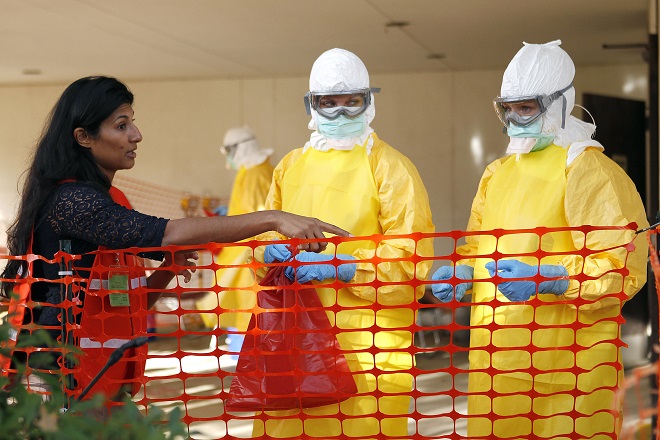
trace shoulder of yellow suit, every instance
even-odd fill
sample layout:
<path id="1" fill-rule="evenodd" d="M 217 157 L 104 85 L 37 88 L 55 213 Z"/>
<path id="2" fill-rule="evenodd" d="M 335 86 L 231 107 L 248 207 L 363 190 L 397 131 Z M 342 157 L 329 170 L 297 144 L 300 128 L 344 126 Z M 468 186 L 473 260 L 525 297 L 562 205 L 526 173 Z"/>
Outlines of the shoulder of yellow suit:
<path id="1" fill-rule="evenodd" d="M 596 147 L 587 147 L 584 151 L 580 152 L 580 154 L 569 164 L 568 169 L 573 168 L 577 162 L 577 164 L 586 162 L 596 164 L 599 166 L 603 165 L 607 167 L 613 166 L 617 164 L 613 160 L 603 153 L 603 149 Z"/>
<path id="2" fill-rule="evenodd" d="M 411 160 L 403 153 L 376 137 L 374 140 L 373 147 L 369 156 L 369 162 L 374 176 L 377 182 L 396 182 L 397 187 L 414 189 L 415 195 L 423 205 L 422 198 L 428 203 L 428 195 L 421 177 L 417 168 Z"/>
<path id="3" fill-rule="evenodd" d="M 301 147 L 296 149 L 292 150 L 284 156 L 275 168 L 278 169 L 284 168 L 285 169 L 289 168 L 291 164 L 295 163 L 302 155 L 303 151 Z"/>
<path id="4" fill-rule="evenodd" d="M 615 179 L 621 184 L 633 186 L 632 181 L 625 171 L 613 160 L 603 153 L 602 149 L 588 147 L 575 158 L 567 167 L 567 175 L 572 176 L 574 180 L 576 176 L 590 176 L 589 178 L 595 178 L 594 174 L 606 176 L 607 180 Z"/>
<path id="5" fill-rule="evenodd" d="M 408 157 L 400 151 L 390 145 L 386 142 L 382 140 L 375 133 L 373 134 L 374 140 L 370 153 L 370 162 L 374 165 L 385 162 L 389 163 L 394 162 L 401 162 L 407 165 L 409 164 L 414 166 Z"/>

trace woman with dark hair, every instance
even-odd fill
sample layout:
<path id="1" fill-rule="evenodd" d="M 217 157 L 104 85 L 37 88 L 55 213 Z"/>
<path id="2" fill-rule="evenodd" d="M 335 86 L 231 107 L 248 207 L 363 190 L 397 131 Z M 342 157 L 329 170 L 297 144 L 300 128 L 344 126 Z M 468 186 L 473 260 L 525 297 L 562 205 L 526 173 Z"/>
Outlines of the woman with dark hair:
<path id="1" fill-rule="evenodd" d="M 54 281 L 62 278 L 59 265 L 50 261 L 60 249 L 60 240 L 70 240 L 71 249 L 67 253 L 83 256 L 74 262 L 74 276 L 85 280 L 75 295 L 76 313 L 73 319 L 78 327 L 74 342 L 83 349 L 78 374 L 73 374 L 77 394 L 104 365 L 110 352 L 121 342 L 146 333 L 145 310 L 153 305 L 160 293 L 152 289 L 164 289 L 177 273 L 166 268 L 174 264 L 187 282 L 194 271 L 196 252 L 183 251 L 172 254 L 154 253 L 144 256 L 165 261 L 147 278 L 140 257 L 119 252 L 112 253 L 109 260 L 101 250 L 186 245 L 214 242 L 234 242 L 274 229 L 289 237 L 313 239 L 325 237 L 323 232 L 346 236 L 346 231 L 316 219 L 278 211 L 267 211 L 228 217 L 185 218 L 172 220 L 145 215 L 133 210 L 121 192 L 112 186 L 115 172 L 134 167 L 137 145 L 143 138 L 133 119 L 133 95 L 123 83 L 112 77 L 95 76 L 82 78 L 68 86 L 52 110 L 26 176 L 17 217 L 8 231 L 8 250 L 14 256 L 33 254 L 45 257 L 32 262 L 30 277 Z M 18 324 L 32 324 L 59 336 L 62 326 L 62 295 L 59 283 L 42 281 L 32 284 L 29 297 L 24 299 L 32 304 Z M 121 362 L 108 370 L 106 383 L 99 381 L 88 395 L 101 391 L 110 399 L 116 398 L 122 384 L 134 385 L 143 371 L 145 354 L 137 349 L 125 356 L 132 362 Z M 146 288 L 149 293 L 136 299 L 127 294 L 103 299 L 89 291 L 115 287 L 118 280 L 128 292 L 135 283 Z M 3 279 L 13 279 L 26 273 L 27 265 L 24 260 L 9 260 L 2 274 Z M 318 242 L 300 245 L 310 251 L 322 251 L 327 243 Z M 115 321 L 99 322 L 97 314 L 108 312 Z M 8 297 L 16 283 L 3 283 L 3 294 Z M 123 278 L 108 273 L 108 267 L 118 267 Z M 32 368 L 44 367 L 25 359 Z"/>

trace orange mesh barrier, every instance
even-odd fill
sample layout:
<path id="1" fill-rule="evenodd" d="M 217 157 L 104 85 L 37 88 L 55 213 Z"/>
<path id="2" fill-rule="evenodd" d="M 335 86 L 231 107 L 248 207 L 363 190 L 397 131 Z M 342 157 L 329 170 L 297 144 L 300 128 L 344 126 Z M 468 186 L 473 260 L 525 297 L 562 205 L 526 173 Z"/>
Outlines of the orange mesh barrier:
<path id="1" fill-rule="evenodd" d="M 618 438 L 621 422 L 623 365 L 619 348 L 625 345 L 620 338 L 621 306 L 630 293 L 631 269 L 626 265 L 634 248 L 635 224 L 624 227 L 539 228 L 530 230 L 467 232 L 456 231 L 398 236 L 331 238 L 333 245 L 355 240 L 374 250 L 368 258 L 354 261 L 365 282 L 327 280 L 314 286 L 322 304 L 309 307 L 314 311 L 324 310 L 330 327 L 311 327 L 302 324 L 308 310 L 300 303 L 270 306 L 259 299 L 259 292 L 278 292 L 278 286 L 222 284 L 227 272 L 245 267 L 261 278 L 269 268 L 255 259 L 231 265 L 217 263 L 213 256 L 227 248 L 242 248 L 247 256 L 261 257 L 265 243 L 260 241 L 153 249 L 128 249 L 125 253 L 198 249 L 203 254 L 194 279 L 187 284 L 178 276 L 166 290 L 170 307 L 147 310 L 144 298 L 153 290 L 140 283 L 140 268 L 109 265 L 95 268 L 92 279 L 68 275 L 59 280 L 27 279 L 28 283 L 71 290 L 71 298 L 56 306 L 70 311 L 74 318 L 64 326 L 66 334 L 108 355 L 134 337 L 152 337 L 144 360 L 138 350 L 128 350 L 117 364 L 127 374 L 109 374 L 101 381 L 140 386 L 133 399 L 140 405 L 154 404 L 167 410 L 180 405 L 192 439 L 281 438 L 457 439 L 516 438 Z M 480 271 L 470 280 L 453 277 L 441 282 L 453 285 L 472 281 L 475 292 L 493 291 L 488 302 L 475 301 L 476 294 L 442 304 L 429 292 L 435 281 L 415 277 L 416 268 L 432 265 L 478 264 L 512 258 L 547 263 L 551 260 L 569 266 L 570 288 L 565 295 L 540 294 L 514 304 L 494 288 L 494 283 L 517 281 L 486 277 Z M 282 411 L 225 411 L 233 376 L 249 375 L 257 385 L 271 382 L 268 387 L 250 391 L 257 401 L 281 396 L 270 385 L 295 377 L 300 389 L 283 396 L 302 403 L 306 393 L 335 394 L 337 403 L 320 407 L 286 409 Z M 296 367 L 316 354 L 344 357 L 358 389 L 354 397 L 301 385 L 306 379 L 333 370 Z M 252 338 L 245 356 L 264 357 L 287 354 L 294 358 L 293 366 L 278 371 L 242 370 L 234 356 L 241 352 L 226 339 L 243 335 Z M 74 398 L 104 365 L 98 364 L 85 370 L 59 362 Z M 464 255 L 459 243 L 466 239 L 492 240 L 497 251 L 486 255 Z M 183 325 L 186 315 L 200 312 L 217 314 L 220 327 L 213 329 Z M 254 316 L 249 329 L 230 330 L 223 327 L 223 318 L 232 315 Z M 537 241 L 536 251 L 520 253 L 511 250 L 512 237 Z M 279 329 L 259 327 L 266 314 L 279 313 L 288 323 Z M 52 262 L 39 257 L 25 260 L 77 265 L 82 256 L 60 253 Z M 323 348 L 304 344 L 317 331 L 337 339 Z M 222 297 L 228 295 L 240 296 L 249 307 L 237 309 L 222 308 Z M 219 299 L 216 306 L 200 311 L 191 299 L 207 294 Z M 436 256 L 419 255 L 414 251 L 421 240 L 434 240 Z M 569 236 L 575 249 L 555 253 L 554 243 Z M 159 314 L 156 336 L 147 333 L 146 316 Z M 26 303 L 28 316 L 37 316 L 45 304 L 30 300 Z M 83 313 L 82 293 L 99 304 Z M 36 366 L 28 360 L 44 349 L 27 347 L 28 371 Z M 286 288 L 314 294 L 309 285 L 294 283 Z M 114 283 L 117 272 L 128 280 L 127 291 Z M 131 373 L 146 359 L 145 373 L 131 380 Z M 130 303 L 131 313 L 118 317 L 117 309 Z M 270 265 L 299 267 L 306 264 L 293 261 Z M 525 279 L 537 283 L 549 280 L 539 274 Z M 265 349 L 255 341 L 265 340 L 277 349 Z M 386 246 L 404 256 L 379 251 Z M 334 259 L 323 264 L 337 265 L 347 262 Z M 59 325 L 49 329 L 56 335 L 62 331 Z M 28 383 L 35 392 L 44 391 L 36 384 Z M 303 240 L 287 240 L 294 248 Z M 147 270 L 182 269 L 163 266 Z M 32 323 L 20 331 L 35 331 Z M 398 266 L 409 270 L 396 272 Z"/>
<path id="2" fill-rule="evenodd" d="M 658 409 L 650 405 L 649 400 L 650 396 L 649 383 L 649 377 L 658 374 L 658 364 L 656 363 L 647 366 L 637 367 L 627 376 L 623 386 L 620 391 L 620 395 L 633 394 L 632 402 L 626 401 L 625 410 L 626 418 L 632 418 L 636 420 L 624 423 L 620 438 L 622 440 L 643 440 L 660 439 L 658 433 L 652 433 L 652 428 L 649 420 L 658 414 Z M 634 411 L 632 414 L 630 410 Z"/>
<path id="3" fill-rule="evenodd" d="M 649 386 L 649 380 L 651 376 L 660 377 L 660 363 L 656 363 L 646 366 L 635 368 L 626 380 L 624 386 L 621 391 L 622 394 L 628 390 L 632 390 L 636 400 L 628 407 L 632 406 L 636 408 L 637 416 L 638 421 L 623 429 L 621 436 L 622 440 L 654 439 L 660 440 L 660 433 L 656 428 L 655 432 L 651 432 L 651 425 L 647 421 L 653 417 L 657 417 L 660 408 L 652 406 L 649 402 L 650 393 Z M 649 248 L 649 258 L 654 276 L 653 280 L 649 279 L 648 282 L 655 282 L 656 292 L 660 292 L 660 261 L 657 246 L 658 229 L 651 229 L 646 234 L 647 241 Z M 657 353 L 660 348 L 660 341 L 655 341 L 652 348 Z M 656 395 L 655 398 L 657 403 L 657 391 L 655 391 Z"/>

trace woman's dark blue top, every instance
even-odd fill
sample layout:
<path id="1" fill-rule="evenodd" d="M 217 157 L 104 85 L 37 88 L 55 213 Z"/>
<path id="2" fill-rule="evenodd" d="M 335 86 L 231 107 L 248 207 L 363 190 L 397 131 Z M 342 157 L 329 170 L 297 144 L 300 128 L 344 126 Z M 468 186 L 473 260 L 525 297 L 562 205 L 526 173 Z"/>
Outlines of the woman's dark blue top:
<path id="1" fill-rule="evenodd" d="M 89 271 L 80 270 L 93 266 L 94 254 L 83 255 L 96 250 L 101 246 L 111 249 L 120 249 L 134 247 L 144 248 L 161 246 L 168 219 L 142 214 L 134 210 L 128 209 L 114 202 L 106 191 L 88 184 L 76 182 L 60 184 L 40 213 L 35 227 L 32 253 L 52 260 L 60 247 L 60 240 L 70 240 L 71 246 L 70 254 L 83 256 L 81 261 L 75 261 L 74 266 L 79 276 L 86 278 Z M 61 301 L 60 284 L 42 282 L 33 284 L 31 291 L 32 300 L 56 304 Z M 32 314 L 26 313 L 25 323 L 34 322 L 40 325 L 53 326 L 60 326 L 59 314 L 61 309 L 54 307 L 39 307 L 31 310 Z M 59 264 L 48 264 L 38 259 L 34 264 L 34 278 L 58 279 Z M 159 260 L 163 259 L 163 254 L 159 252 L 141 255 L 149 258 Z"/>

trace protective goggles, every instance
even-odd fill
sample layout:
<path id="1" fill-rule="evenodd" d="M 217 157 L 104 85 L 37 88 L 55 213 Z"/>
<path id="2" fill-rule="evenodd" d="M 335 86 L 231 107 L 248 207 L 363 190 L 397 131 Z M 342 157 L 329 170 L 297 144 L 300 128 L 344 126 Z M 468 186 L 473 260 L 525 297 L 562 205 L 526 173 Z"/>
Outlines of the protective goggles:
<path id="1" fill-rule="evenodd" d="M 548 109 L 553 102 L 561 97 L 563 101 L 562 104 L 562 123 L 561 127 L 564 128 L 566 115 L 566 97 L 562 94 L 574 85 L 571 83 L 566 87 L 549 95 L 544 94 L 511 98 L 503 97 L 496 98 L 493 102 L 495 110 L 499 118 L 506 128 L 511 122 L 520 127 L 528 126 L 540 118 Z"/>
<path id="2" fill-rule="evenodd" d="M 224 145 L 220 147 L 220 150 L 223 155 L 231 157 L 236 151 L 239 145 L 254 139 L 254 137 L 250 137 L 248 138 L 235 143 L 231 144 Z"/>
<path id="3" fill-rule="evenodd" d="M 337 119 L 340 115 L 344 115 L 350 118 L 354 118 L 364 113 L 371 103 L 372 99 L 370 94 L 379 92 L 381 88 L 372 88 L 359 90 L 340 92 L 333 92 L 321 94 L 310 92 L 305 95 L 304 100 L 306 111 L 309 116 L 312 108 L 320 115 L 330 120 Z M 350 99 L 340 99 L 342 103 L 348 105 L 337 105 L 337 99 L 333 99 L 339 96 L 350 96 Z"/>

